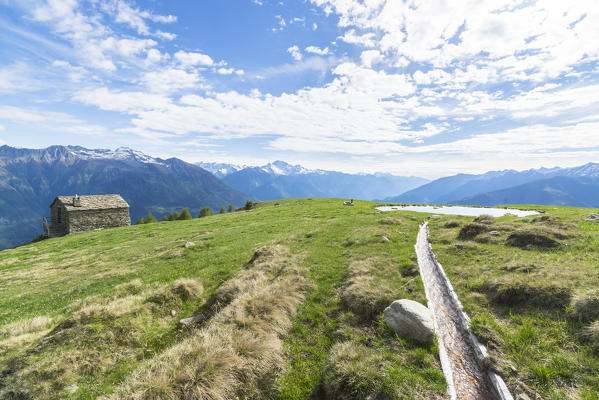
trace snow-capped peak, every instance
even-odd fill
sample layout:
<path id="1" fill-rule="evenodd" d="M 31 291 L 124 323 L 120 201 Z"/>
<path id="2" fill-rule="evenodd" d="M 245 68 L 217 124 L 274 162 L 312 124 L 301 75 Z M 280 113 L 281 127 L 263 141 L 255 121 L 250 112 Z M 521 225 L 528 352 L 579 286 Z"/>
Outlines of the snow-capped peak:
<path id="1" fill-rule="evenodd" d="M 162 160 L 149 156 L 139 151 L 126 147 L 120 147 L 114 150 L 106 149 L 88 149 L 77 146 L 69 146 L 68 148 L 71 153 L 83 159 L 103 159 L 126 160 L 132 160 L 143 163 L 165 165 Z"/>

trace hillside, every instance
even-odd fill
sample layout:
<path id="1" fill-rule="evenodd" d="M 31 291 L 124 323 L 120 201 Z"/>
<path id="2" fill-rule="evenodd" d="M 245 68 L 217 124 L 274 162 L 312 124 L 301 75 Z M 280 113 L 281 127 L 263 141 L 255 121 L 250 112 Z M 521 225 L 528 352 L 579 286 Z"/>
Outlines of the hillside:
<path id="1" fill-rule="evenodd" d="M 523 171 L 508 170 L 502 171 L 491 171 L 481 175 L 461 174 L 441 178 L 404 193 L 386 198 L 385 201 L 396 202 L 439 204 L 452 203 L 474 205 L 527 204 L 548 204 L 574 206 L 599 206 L 596 196 L 588 195 L 584 190 L 576 194 L 572 192 L 557 197 L 549 190 L 542 190 L 547 186 L 540 182 L 548 179 L 562 177 L 570 178 L 570 182 L 576 182 L 576 178 L 585 178 L 592 179 L 599 178 L 599 164 L 589 163 L 581 166 L 570 168 L 534 169 Z M 525 197 L 518 191 L 518 187 L 527 190 Z M 558 184 L 565 188 L 567 184 Z M 571 183 L 573 191 L 575 183 Z"/>
<path id="2" fill-rule="evenodd" d="M 358 201 L 354 207 L 343 207 L 340 200 L 302 199 L 260 203 L 256 209 L 191 220 L 132 226 L 51 239 L 0 252 L 0 399 L 25 398 L 156 398 L 277 398 L 281 399 L 346 398 L 445 399 L 446 388 L 435 345 L 427 346 L 396 335 L 383 323 L 382 310 L 393 300 L 406 297 L 426 304 L 413 247 L 423 214 L 406 212 L 380 213 L 373 209 L 375 203 Z M 510 389 L 545 399 L 592 399 L 599 389 L 599 357 L 592 347 L 599 344 L 586 329 L 599 316 L 594 301 L 599 283 L 599 224 L 584 218 L 597 210 L 537 206 L 547 212 L 543 216 L 478 218 L 476 234 L 462 235 L 461 230 L 473 218 L 444 216 L 431 219 L 432 245 L 473 322 L 473 328 L 493 354 L 491 367 L 503 375 Z M 510 235 L 525 232 L 552 237 L 557 247 L 545 248 L 518 242 L 521 247 L 508 246 Z M 178 327 L 180 319 L 198 315 L 195 325 Z"/>
<path id="3" fill-rule="evenodd" d="M 187 206 L 195 216 L 201 207 L 209 206 L 216 210 L 231 203 L 239 207 L 249 197 L 228 186 L 203 169 L 175 158 L 165 160 L 153 158 L 130 149 L 122 148 L 115 150 L 93 150 L 71 146 L 54 146 L 41 150 L 18 149 L 3 145 L 0 149 L 0 249 L 24 243 L 31 240 L 41 233 L 41 216 L 48 216 L 50 203 L 56 195 L 119 194 L 131 205 L 130 213 L 132 221 L 138 220 L 150 210 L 158 217 Z"/>
<path id="4" fill-rule="evenodd" d="M 398 176 L 387 174 L 349 174 L 335 171 L 315 170 L 310 170 L 298 165 L 291 165 L 282 161 L 277 161 L 260 167 L 242 167 L 220 164 L 206 165 L 228 185 L 242 192 L 247 193 L 262 201 L 286 198 L 318 197 L 351 198 L 370 200 L 383 198 L 395 193 L 404 192 L 429 182 L 423 178 Z"/>

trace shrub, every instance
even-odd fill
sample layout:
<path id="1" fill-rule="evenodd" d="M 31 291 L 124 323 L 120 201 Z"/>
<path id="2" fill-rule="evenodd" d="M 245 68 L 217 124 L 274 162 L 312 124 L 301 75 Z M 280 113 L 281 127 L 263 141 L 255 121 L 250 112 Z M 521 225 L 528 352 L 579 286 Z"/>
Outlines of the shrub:
<path id="1" fill-rule="evenodd" d="M 244 206 L 243 207 L 244 210 L 250 210 L 255 207 L 256 203 L 252 202 L 251 200 L 247 200 Z"/>

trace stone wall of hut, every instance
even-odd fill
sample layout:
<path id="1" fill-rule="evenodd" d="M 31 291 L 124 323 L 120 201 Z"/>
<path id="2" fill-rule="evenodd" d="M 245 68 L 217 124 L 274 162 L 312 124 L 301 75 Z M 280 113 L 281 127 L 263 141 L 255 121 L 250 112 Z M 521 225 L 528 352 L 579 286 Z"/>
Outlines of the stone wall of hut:
<path id="1" fill-rule="evenodd" d="M 69 212 L 68 223 L 69 228 L 67 233 L 75 233 L 88 231 L 98 229 L 103 229 L 131 225 L 129 210 L 124 208 L 122 209 L 80 210 Z"/>

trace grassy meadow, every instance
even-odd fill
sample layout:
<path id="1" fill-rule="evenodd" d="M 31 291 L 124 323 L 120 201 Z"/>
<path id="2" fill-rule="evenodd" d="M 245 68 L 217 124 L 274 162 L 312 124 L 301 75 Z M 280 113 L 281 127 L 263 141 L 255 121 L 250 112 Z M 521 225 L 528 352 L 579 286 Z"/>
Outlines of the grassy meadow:
<path id="1" fill-rule="evenodd" d="M 424 214 L 405 212 L 378 213 L 374 203 L 357 201 L 352 208 L 335 199 L 294 199 L 260 203 L 255 209 L 185 221 L 161 222 L 50 239 L 0 252 L 0 399 L 319 399 L 446 399 L 446 387 L 435 346 L 423 345 L 392 333 L 383 322 L 382 310 L 395 299 L 407 298 L 426 303 L 413 248 Z M 531 398 L 570 399 L 594 399 L 599 391 L 599 292 L 599 223 L 583 221 L 592 210 L 571 208 L 533 207 L 548 211 L 541 216 L 492 218 L 436 217 L 431 219 L 431 243 L 472 320 L 472 328 L 490 350 L 493 366 L 504 376 L 510 388 L 526 392 Z M 195 324 L 180 327 L 179 320 L 198 315 Z M 542 236 L 554 242 L 537 241 Z"/>

